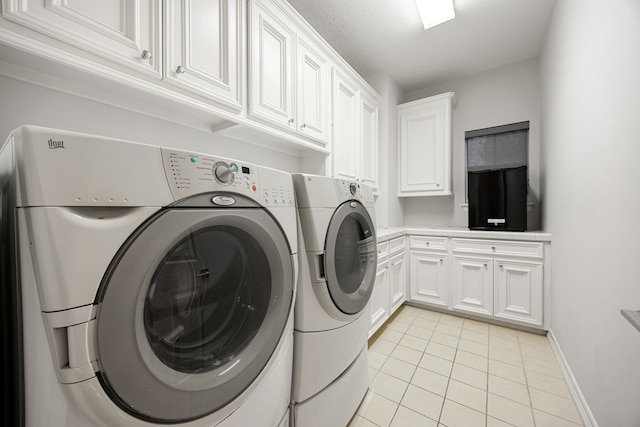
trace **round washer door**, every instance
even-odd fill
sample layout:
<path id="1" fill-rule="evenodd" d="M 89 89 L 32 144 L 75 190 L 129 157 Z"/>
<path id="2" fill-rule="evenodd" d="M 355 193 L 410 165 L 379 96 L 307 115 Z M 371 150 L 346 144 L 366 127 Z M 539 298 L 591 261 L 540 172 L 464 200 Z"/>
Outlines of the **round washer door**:
<path id="1" fill-rule="evenodd" d="M 179 423 L 203 417 L 229 404 L 253 383 L 270 360 L 283 334 L 291 309 L 294 285 L 293 260 L 286 237 L 274 219 L 263 209 L 228 209 L 169 209 L 156 216 L 131 237 L 112 264 L 102 283 L 97 318 L 97 350 L 100 369 L 98 376 L 109 396 L 126 412 L 143 420 L 159 423 Z"/>
<path id="2" fill-rule="evenodd" d="M 375 229 L 372 220 L 365 207 L 357 201 L 347 201 L 337 208 L 330 221 L 325 242 L 325 270 L 328 289 L 332 300 L 339 310 L 347 314 L 355 314 L 360 312 L 369 301 L 374 286 L 377 259 Z"/>

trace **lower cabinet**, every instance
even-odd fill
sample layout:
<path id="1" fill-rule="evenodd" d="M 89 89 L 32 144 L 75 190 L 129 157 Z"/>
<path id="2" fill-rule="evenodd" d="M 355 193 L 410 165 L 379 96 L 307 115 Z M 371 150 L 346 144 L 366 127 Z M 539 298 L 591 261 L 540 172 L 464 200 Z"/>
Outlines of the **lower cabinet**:
<path id="1" fill-rule="evenodd" d="M 543 320 L 543 262 L 505 260 L 495 259 L 494 264 L 494 282 L 495 302 L 494 313 L 495 317 L 505 320 L 512 320 L 541 325 Z"/>
<path id="2" fill-rule="evenodd" d="M 411 250 L 410 255 L 410 300 L 417 302 L 421 302 L 437 306 L 448 307 L 448 292 L 449 288 L 448 273 L 448 255 L 445 253 L 433 253 Z"/>
<path id="3" fill-rule="evenodd" d="M 395 312 L 402 304 L 405 300 L 406 276 L 406 258 L 404 250 L 402 252 L 390 258 L 388 272 L 389 270 L 390 297 L 391 313 Z"/>
<path id="4" fill-rule="evenodd" d="M 540 242 L 526 242 L 474 239 L 466 239 L 420 236 L 410 236 L 410 246 L 409 301 L 425 305 L 539 328 L 543 327 L 544 255 L 544 244 Z"/>
<path id="5" fill-rule="evenodd" d="M 493 260 L 488 258 L 476 258 L 460 256 L 453 256 L 452 293 L 452 308 L 457 310 L 486 315 L 493 315 L 493 302 L 494 296 L 493 273 Z"/>
<path id="6" fill-rule="evenodd" d="M 405 236 L 388 241 L 382 242 L 378 244 L 378 264 L 373 291 L 369 302 L 371 323 L 370 324 L 369 336 L 372 336 L 396 310 L 400 307 L 405 300 L 406 279 L 405 244 Z"/>
<path id="7" fill-rule="evenodd" d="M 389 318 L 390 314 L 389 287 L 389 271 L 388 262 L 385 260 L 383 264 L 378 264 L 374 287 L 370 300 L 370 315 L 371 319 L 369 336 L 373 335 L 378 328 Z"/>
<path id="8" fill-rule="evenodd" d="M 449 308 L 449 274 L 448 239 L 443 237 L 419 236 L 409 236 L 410 260 L 410 281 L 409 292 L 411 301 L 428 304 L 434 306 Z"/>

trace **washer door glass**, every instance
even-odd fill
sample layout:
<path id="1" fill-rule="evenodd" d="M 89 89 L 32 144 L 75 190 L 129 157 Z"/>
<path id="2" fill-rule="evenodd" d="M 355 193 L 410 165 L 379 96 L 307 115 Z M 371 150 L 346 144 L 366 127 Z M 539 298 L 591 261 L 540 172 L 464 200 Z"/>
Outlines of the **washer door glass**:
<path id="1" fill-rule="evenodd" d="M 377 259 L 375 229 L 372 220 L 365 207 L 357 201 L 347 201 L 336 209 L 329 224 L 325 245 L 325 269 L 330 296 L 338 309 L 347 314 L 355 314 L 360 312 L 367 304 L 373 289 Z"/>
<path id="2" fill-rule="evenodd" d="M 205 416 L 227 405 L 252 384 L 270 360 L 283 334 L 291 306 L 293 293 L 293 265 L 289 246 L 280 228 L 271 216 L 261 209 L 173 209 L 161 213 L 140 230 L 124 247 L 105 278 L 98 314 L 98 358 L 101 368 L 99 378 L 113 400 L 122 408 L 138 418 L 155 422 L 184 422 Z"/>
<path id="3" fill-rule="evenodd" d="M 206 228 L 190 234 L 172 248 L 157 268 L 146 295 L 144 306 L 144 330 L 153 352 L 165 365 L 177 371 L 188 373 L 205 372 L 232 361 L 255 336 L 268 310 L 271 291 L 270 283 L 262 279 L 270 276 L 269 264 L 263 249 L 250 234 L 237 228 L 219 225 Z"/>

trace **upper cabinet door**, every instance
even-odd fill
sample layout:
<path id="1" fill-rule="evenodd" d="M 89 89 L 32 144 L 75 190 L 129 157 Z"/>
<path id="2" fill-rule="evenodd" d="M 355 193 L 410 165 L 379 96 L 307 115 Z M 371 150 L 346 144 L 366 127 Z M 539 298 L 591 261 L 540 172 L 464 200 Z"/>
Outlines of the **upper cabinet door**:
<path id="1" fill-rule="evenodd" d="M 301 134 L 326 144 L 330 141 L 330 101 L 331 67 L 328 58 L 319 51 L 314 45 L 299 34 L 297 41 L 297 110 L 296 118 L 297 131 Z"/>
<path id="2" fill-rule="evenodd" d="M 454 93 L 446 93 L 440 95 L 404 104 L 398 106 L 399 152 L 399 196 L 415 196 L 448 195 L 452 194 L 451 187 L 451 105 Z"/>
<path id="3" fill-rule="evenodd" d="M 160 45 L 161 41 L 161 3 L 153 0 L 105 0 L 97 1 L 75 0 L 2 0 L 3 17 L 92 54 L 137 71 L 159 78 L 161 74 L 162 54 Z"/>
<path id="4" fill-rule="evenodd" d="M 334 70 L 333 77 L 333 126 L 332 155 L 333 177 L 354 180 L 359 178 L 359 163 L 361 159 L 357 156 L 361 151 L 361 141 L 359 129 L 359 92 L 356 86 L 349 82 L 338 70 Z"/>
<path id="5" fill-rule="evenodd" d="M 166 80 L 191 92 L 214 99 L 230 107 L 238 110 L 242 108 L 242 47 L 243 41 L 242 0 L 165 0 L 165 37 L 166 53 L 164 74 Z"/>
<path id="6" fill-rule="evenodd" d="M 376 192 L 378 188 L 378 101 L 371 96 L 367 96 L 363 90 L 361 93 L 361 111 L 362 143 L 362 161 L 361 180 L 372 187 Z"/>
<path id="7" fill-rule="evenodd" d="M 249 113 L 273 123 L 293 129 L 296 127 L 294 115 L 293 74 L 292 62 L 294 35 L 291 24 L 286 17 L 270 4 L 266 4 L 259 0 L 250 1 L 251 23 L 250 27 L 249 82 Z"/>

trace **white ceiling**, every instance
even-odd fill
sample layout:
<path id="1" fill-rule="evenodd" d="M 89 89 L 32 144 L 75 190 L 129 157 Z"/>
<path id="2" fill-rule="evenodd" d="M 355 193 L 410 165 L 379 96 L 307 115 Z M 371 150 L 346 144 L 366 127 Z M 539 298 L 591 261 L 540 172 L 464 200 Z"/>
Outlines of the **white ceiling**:
<path id="1" fill-rule="evenodd" d="M 555 0 L 455 0 L 456 19 L 427 30 L 423 29 L 414 0 L 287 0 L 346 61 L 364 77 L 385 71 L 404 90 L 410 90 L 536 57 L 539 55 L 549 21 L 555 4 Z"/>

